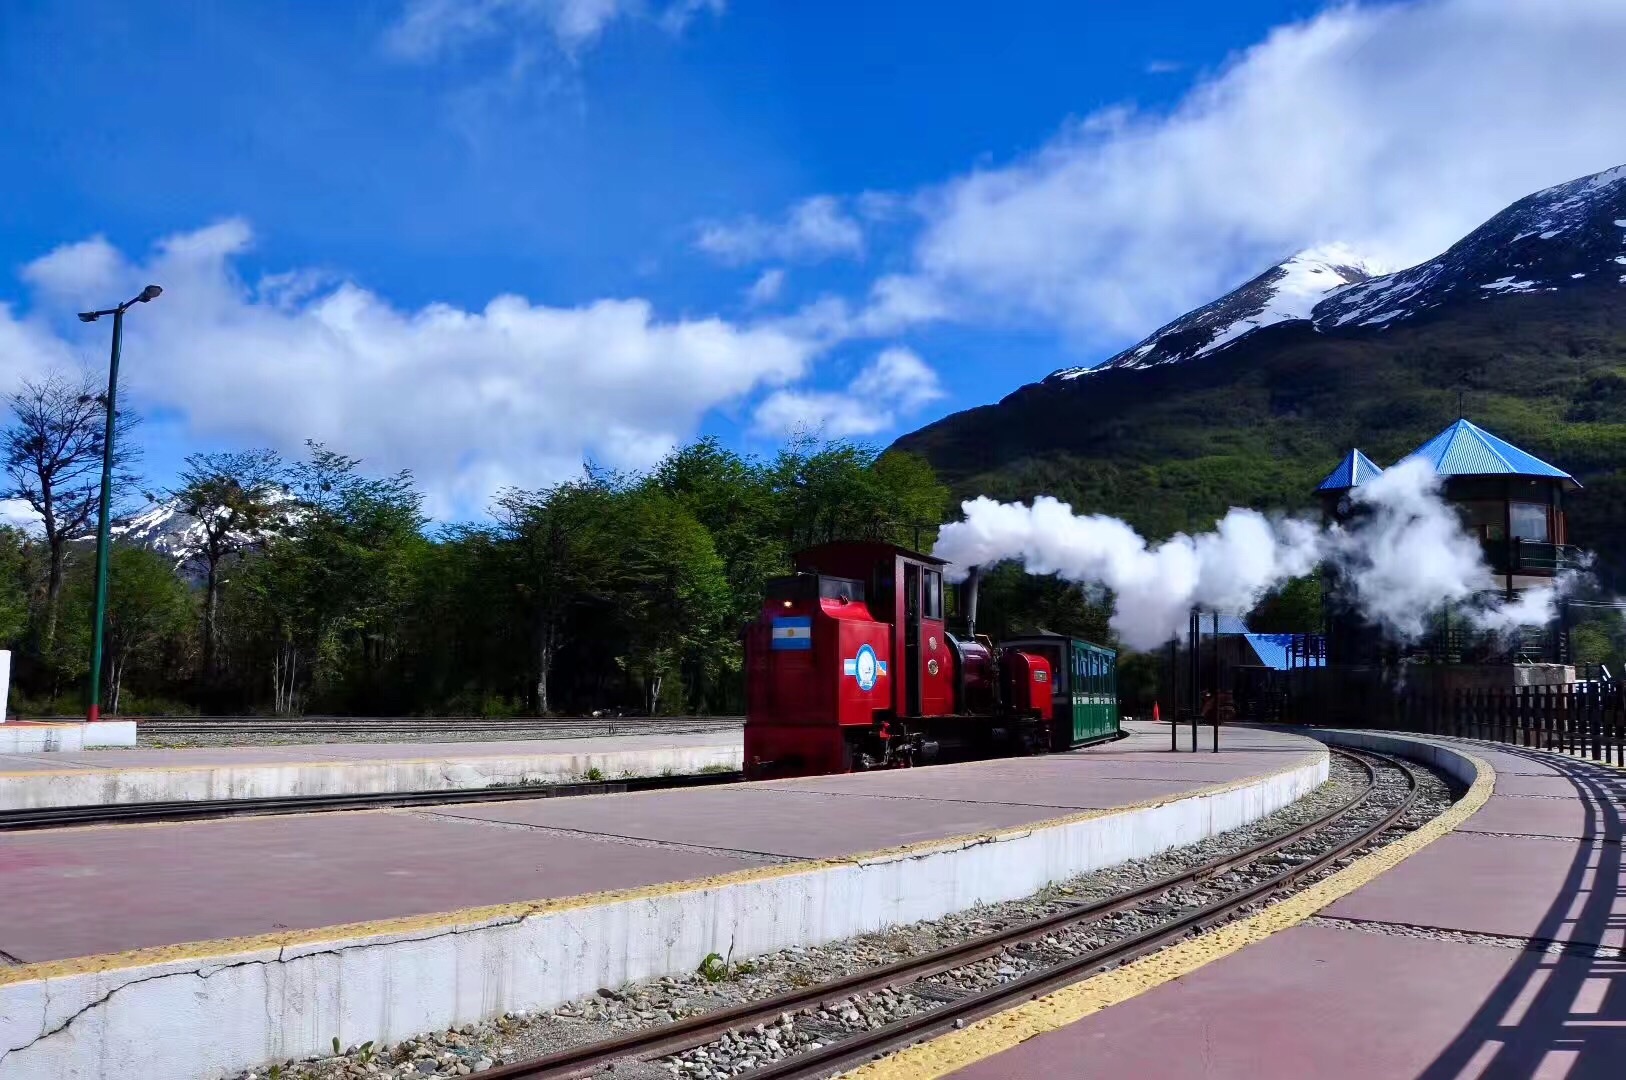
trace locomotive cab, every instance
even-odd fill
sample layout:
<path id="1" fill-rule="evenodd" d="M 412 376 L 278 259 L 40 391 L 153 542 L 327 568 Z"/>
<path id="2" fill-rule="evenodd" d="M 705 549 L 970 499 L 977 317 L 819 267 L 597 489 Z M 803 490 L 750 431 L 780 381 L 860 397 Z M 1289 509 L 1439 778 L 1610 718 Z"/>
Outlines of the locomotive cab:
<path id="1" fill-rule="evenodd" d="M 995 647 L 969 633 L 963 641 L 947 631 L 942 560 L 884 542 L 826 544 L 795 555 L 796 574 L 769 582 L 761 614 L 745 635 L 748 691 L 745 754 L 748 775 L 804 775 L 912 765 L 935 758 L 940 751 L 1040 753 L 1050 745 L 1052 670 L 1045 656 Z"/>

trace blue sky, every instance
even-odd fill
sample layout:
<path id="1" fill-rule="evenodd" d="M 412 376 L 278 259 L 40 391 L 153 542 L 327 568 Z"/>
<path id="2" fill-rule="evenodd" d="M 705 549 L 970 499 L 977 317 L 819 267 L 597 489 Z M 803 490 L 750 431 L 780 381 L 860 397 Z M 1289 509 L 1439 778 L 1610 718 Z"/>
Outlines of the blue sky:
<path id="1" fill-rule="evenodd" d="M 106 331 L 71 322 L 76 305 L 105 305 L 155 279 L 167 295 L 131 315 L 126 371 L 155 487 L 190 450 L 325 440 L 380 469 L 414 468 L 443 519 L 475 515 L 498 486 L 556 481 L 587 457 L 633 468 L 701 431 L 762 453 L 796 426 L 883 442 L 943 413 L 992 401 L 1058 367 L 1091 363 L 1299 248 L 1337 240 L 1391 266 L 1427 257 L 1519 194 L 1626 160 L 1619 53 L 1626 17 L 1608 0 L 1455 0 L 1337 7 L 1285 0 L 1002 5 L 929 2 L 785 4 L 756 0 L 379 0 L 351 4 L 23 2 L 0 16 L 0 391 L 60 366 L 100 366 Z"/>

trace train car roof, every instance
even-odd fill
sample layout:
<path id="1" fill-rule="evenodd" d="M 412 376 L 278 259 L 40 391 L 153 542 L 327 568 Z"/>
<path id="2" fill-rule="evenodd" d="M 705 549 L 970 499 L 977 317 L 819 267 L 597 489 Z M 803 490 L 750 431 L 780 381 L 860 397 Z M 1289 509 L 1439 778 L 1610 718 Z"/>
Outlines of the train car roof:
<path id="1" fill-rule="evenodd" d="M 946 560 L 884 541 L 834 541 L 801 549 L 792 555 L 793 562 L 800 563 L 803 559 L 824 554 L 865 551 L 877 554 L 885 553 L 894 556 L 900 556 L 931 565 L 939 566 L 948 564 Z"/>

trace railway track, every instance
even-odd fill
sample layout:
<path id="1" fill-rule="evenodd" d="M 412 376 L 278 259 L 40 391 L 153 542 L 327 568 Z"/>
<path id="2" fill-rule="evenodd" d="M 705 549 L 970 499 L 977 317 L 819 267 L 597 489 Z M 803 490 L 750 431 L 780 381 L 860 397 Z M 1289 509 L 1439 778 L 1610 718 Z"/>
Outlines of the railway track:
<path id="1" fill-rule="evenodd" d="M 344 794 L 194 801 L 131 803 L 0 810 L 0 833 L 92 825 L 146 823 L 458 804 L 619 793 L 732 783 L 742 780 L 740 771 L 722 772 L 584 782 L 504 786 L 476 789 Z"/>
<path id="2" fill-rule="evenodd" d="M 706 1048 L 730 1040 L 773 1038 L 769 1032 L 789 1033 L 788 1018 L 810 1015 L 882 994 L 913 995 L 922 1000 L 919 1012 L 861 1031 L 823 1032 L 797 1052 L 779 1058 L 771 1046 L 760 1057 L 777 1058 L 732 1074 L 752 1080 L 806 1080 L 826 1076 L 983 1017 L 1153 951 L 1180 938 L 1227 921 L 1361 849 L 1398 825 L 1418 798 L 1418 777 L 1406 763 L 1383 755 L 1334 751 L 1364 768 L 1368 783 L 1354 798 L 1311 821 L 1246 850 L 1221 857 L 1096 902 L 1079 905 L 935 951 L 787 993 L 484 1071 L 491 1080 L 562 1080 L 590 1076 L 612 1062 L 677 1060 L 685 1067 L 707 1062 Z M 1055 961 L 978 992 L 956 991 L 945 977 L 984 965 L 1017 946 L 1053 952 Z M 1150 912 L 1168 916 L 1150 926 L 1112 938 L 1110 925 L 1115 915 Z M 674 1075 L 695 1075 L 680 1068 Z"/>

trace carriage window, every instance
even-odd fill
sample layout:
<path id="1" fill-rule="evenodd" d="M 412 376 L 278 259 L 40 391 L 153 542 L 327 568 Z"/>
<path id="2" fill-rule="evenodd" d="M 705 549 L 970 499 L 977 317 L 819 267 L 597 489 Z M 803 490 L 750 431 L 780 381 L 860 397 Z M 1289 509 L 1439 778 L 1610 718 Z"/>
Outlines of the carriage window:
<path id="1" fill-rule="evenodd" d="M 927 570 L 924 574 L 924 617 L 930 619 L 941 620 L 943 616 L 942 576 L 939 571 Z"/>

